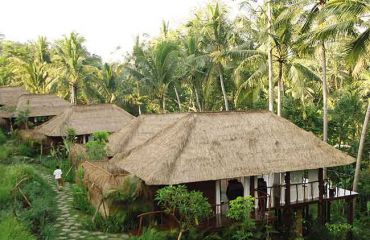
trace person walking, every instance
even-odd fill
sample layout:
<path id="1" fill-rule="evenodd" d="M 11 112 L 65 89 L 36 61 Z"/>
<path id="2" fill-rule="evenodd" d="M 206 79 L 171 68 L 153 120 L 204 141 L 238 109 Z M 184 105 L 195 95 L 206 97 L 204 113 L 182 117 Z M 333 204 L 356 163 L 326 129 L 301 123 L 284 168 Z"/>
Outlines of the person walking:
<path id="1" fill-rule="evenodd" d="M 56 168 L 53 174 L 57 182 L 57 187 L 58 191 L 60 191 L 62 186 L 63 186 L 62 171 L 59 166 L 56 166 Z"/>

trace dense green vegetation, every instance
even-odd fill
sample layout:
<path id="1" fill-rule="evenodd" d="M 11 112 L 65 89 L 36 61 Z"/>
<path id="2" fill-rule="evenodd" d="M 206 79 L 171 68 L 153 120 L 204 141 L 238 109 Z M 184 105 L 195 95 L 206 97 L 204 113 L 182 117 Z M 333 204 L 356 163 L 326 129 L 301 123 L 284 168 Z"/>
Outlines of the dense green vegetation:
<path id="1" fill-rule="evenodd" d="M 55 194 L 49 186 L 32 165 L 26 164 L 33 162 L 30 157 L 34 157 L 32 153 L 32 148 L 25 143 L 19 144 L 15 144 L 16 138 L 14 137 L 7 141 L 5 135 L 1 131 L 0 135 L 5 137 L 5 139 L 0 146 L 3 151 L 7 153 L 7 157 L 0 159 L 0 239 L 53 239 L 55 232 L 53 225 L 57 215 Z M 16 157 L 15 154 L 19 154 L 23 157 Z"/>

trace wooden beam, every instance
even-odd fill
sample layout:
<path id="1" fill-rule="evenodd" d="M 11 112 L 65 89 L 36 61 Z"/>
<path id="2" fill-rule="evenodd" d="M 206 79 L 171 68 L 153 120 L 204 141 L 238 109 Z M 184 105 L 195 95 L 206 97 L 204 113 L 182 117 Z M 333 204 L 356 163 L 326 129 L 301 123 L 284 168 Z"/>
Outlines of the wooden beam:
<path id="1" fill-rule="evenodd" d="M 324 223 L 323 204 L 324 186 L 323 172 L 323 168 L 319 168 L 318 172 L 319 190 L 319 194 L 318 211 L 318 218 L 320 222 L 320 223 Z"/>

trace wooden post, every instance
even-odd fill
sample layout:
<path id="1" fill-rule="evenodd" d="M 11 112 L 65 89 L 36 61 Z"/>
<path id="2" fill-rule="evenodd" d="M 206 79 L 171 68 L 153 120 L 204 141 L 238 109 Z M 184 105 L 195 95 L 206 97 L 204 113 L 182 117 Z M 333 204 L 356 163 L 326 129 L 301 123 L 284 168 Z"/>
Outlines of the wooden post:
<path id="1" fill-rule="evenodd" d="M 250 176 L 250 195 L 253 197 L 255 197 L 255 178 L 254 176 Z"/>
<path id="2" fill-rule="evenodd" d="M 348 213 L 347 220 L 350 225 L 353 225 L 354 215 L 354 205 L 355 199 L 356 198 L 352 197 L 346 200 L 346 201 L 348 205 Z M 348 240 L 352 240 L 353 238 L 353 233 L 351 229 L 348 233 L 347 238 Z"/>
<path id="3" fill-rule="evenodd" d="M 291 186 L 290 181 L 290 172 L 286 172 L 285 179 L 285 206 L 290 205 L 290 190 Z"/>
<path id="4" fill-rule="evenodd" d="M 216 214 L 216 225 L 217 227 L 222 225 L 221 220 L 221 184 L 220 180 L 216 180 L 215 183 L 215 196 L 216 206 L 215 210 Z"/>
<path id="5" fill-rule="evenodd" d="M 323 168 L 319 168 L 318 172 L 319 190 L 319 194 L 318 211 L 318 218 L 320 222 L 320 223 L 324 223 L 323 210 L 323 203 L 324 187 L 323 170 Z"/>
<path id="6" fill-rule="evenodd" d="M 289 234 L 291 230 L 291 221 L 292 217 L 291 216 L 292 212 L 290 206 L 290 190 L 291 186 L 290 181 L 290 172 L 286 172 L 285 177 L 285 202 L 283 210 L 283 221 L 284 231 Z"/>

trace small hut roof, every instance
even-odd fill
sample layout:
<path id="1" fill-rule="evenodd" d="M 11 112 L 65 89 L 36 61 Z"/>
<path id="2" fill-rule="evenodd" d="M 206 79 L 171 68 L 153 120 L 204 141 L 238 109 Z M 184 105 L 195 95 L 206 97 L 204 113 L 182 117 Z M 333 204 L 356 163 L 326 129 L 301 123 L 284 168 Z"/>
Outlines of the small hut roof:
<path id="1" fill-rule="evenodd" d="M 28 116 L 31 117 L 50 116 L 54 116 L 59 114 L 63 112 L 67 108 L 72 104 L 63 99 L 55 95 L 46 95 L 30 94 L 26 94 L 19 97 L 16 109 L 16 112 L 28 110 L 30 111 Z"/>
<path id="2" fill-rule="evenodd" d="M 21 95 L 29 93 L 22 87 L 0 87 L 0 118 L 11 118 L 16 108 L 17 103 L 18 99 Z"/>
<path id="3" fill-rule="evenodd" d="M 109 136 L 108 151 L 108 155 L 111 156 L 115 155 L 117 153 L 127 151 L 137 146 L 142 144 L 160 132 L 167 127 L 174 123 L 186 114 L 182 113 L 172 113 L 167 115 L 155 114 L 143 115 L 133 120 L 126 126 L 119 131 Z"/>
<path id="4" fill-rule="evenodd" d="M 84 105 L 72 106 L 67 109 L 61 114 L 55 117 L 38 128 L 38 131 L 48 136 L 65 136 L 68 128 L 71 128 L 75 130 L 77 135 L 81 135 L 90 134 L 99 131 L 116 132 L 128 124 L 128 123 L 135 117 L 113 104 L 101 104 L 97 105 Z"/>
<path id="5" fill-rule="evenodd" d="M 21 95 L 29 93 L 22 87 L 0 87 L 0 106 L 16 106 L 17 104 L 18 99 Z"/>
<path id="6" fill-rule="evenodd" d="M 128 151 L 116 154 L 111 160 L 117 167 L 133 174 L 144 180 L 149 185 L 163 185 L 223 179 L 299 170 L 338 166 L 353 163 L 354 159 L 317 138 L 314 134 L 303 130 L 287 120 L 269 112 L 220 112 L 218 113 L 186 113 L 159 133 L 152 135 L 150 139 Z M 159 121 L 168 122 L 167 118 L 173 119 L 173 114 L 165 114 L 152 119 L 152 125 L 156 125 Z M 141 133 L 151 132 L 149 123 L 141 129 Z M 141 116 L 136 121 L 140 130 Z"/>

